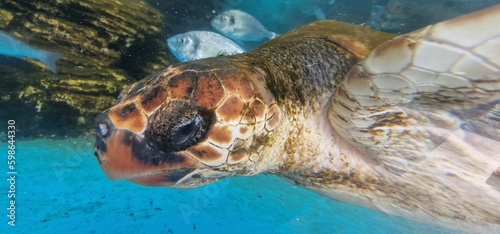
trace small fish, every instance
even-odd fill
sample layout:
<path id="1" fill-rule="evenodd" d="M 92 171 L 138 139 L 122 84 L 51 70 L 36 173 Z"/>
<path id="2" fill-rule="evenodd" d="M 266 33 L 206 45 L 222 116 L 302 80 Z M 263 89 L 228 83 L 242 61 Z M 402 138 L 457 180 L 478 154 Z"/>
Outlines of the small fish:
<path id="1" fill-rule="evenodd" d="M 382 21 L 382 17 L 384 13 L 384 7 L 380 5 L 374 5 L 373 7 L 372 5 L 372 10 L 370 14 L 371 20 L 376 21 Z"/>
<path id="2" fill-rule="evenodd" d="M 191 31 L 173 36 L 167 39 L 167 44 L 173 54 L 182 62 L 194 60 L 221 55 L 231 55 L 245 52 L 245 50 L 229 39 L 219 34 L 208 31 Z"/>
<path id="3" fill-rule="evenodd" d="M 367 23 L 367 26 L 369 26 L 377 30 L 384 30 L 384 29 L 388 30 L 401 28 L 405 24 L 402 22 L 396 20 L 398 19 L 402 19 L 403 16 L 397 15 L 390 12 L 389 12 L 387 8 L 380 5 L 374 5 L 370 14 L 370 19 Z"/>
<path id="4" fill-rule="evenodd" d="M 301 11 L 303 14 L 308 15 L 313 15 L 315 16 L 317 20 L 325 20 L 326 18 L 326 17 L 322 9 L 316 6 L 307 6 L 303 8 L 302 7 Z"/>
<path id="5" fill-rule="evenodd" d="M 41 62 L 49 69 L 54 73 L 58 72 L 57 71 L 55 62 L 61 58 L 61 54 L 56 52 L 52 52 L 43 50 L 38 50 L 27 45 L 16 39 L 12 36 L 5 32 L 0 30 L 0 54 L 3 55 L 17 57 L 22 59 L 31 58 L 35 59 Z"/>
<path id="6" fill-rule="evenodd" d="M 255 18 L 249 14 L 245 12 L 238 10 L 228 10 L 216 16 L 211 22 L 212 27 L 225 36 L 237 41 L 258 41 L 267 38 L 272 39 L 280 35 L 270 31 L 269 31 Z"/>

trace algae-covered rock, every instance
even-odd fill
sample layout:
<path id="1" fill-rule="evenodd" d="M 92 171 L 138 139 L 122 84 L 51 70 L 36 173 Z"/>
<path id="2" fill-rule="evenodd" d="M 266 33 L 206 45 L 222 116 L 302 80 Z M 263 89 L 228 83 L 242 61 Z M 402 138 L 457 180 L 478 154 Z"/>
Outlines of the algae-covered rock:
<path id="1" fill-rule="evenodd" d="M 110 106 L 124 87 L 129 84 L 170 65 L 168 51 L 164 42 L 163 23 L 164 18 L 159 12 L 141 0 L 22 0 L 8 1 L 2 0 L 0 7 L 0 29 L 7 32 L 32 47 L 61 53 L 62 57 L 57 63 L 58 74 L 53 74 L 41 63 L 35 60 L 24 60 L 0 55 L 0 71 L 2 84 L 0 88 L 0 123 L 12 119 L 17 122 L 18 135 L 25 136 L 56 135 L 76 135 L 88 130 L 95 115 Z"/>

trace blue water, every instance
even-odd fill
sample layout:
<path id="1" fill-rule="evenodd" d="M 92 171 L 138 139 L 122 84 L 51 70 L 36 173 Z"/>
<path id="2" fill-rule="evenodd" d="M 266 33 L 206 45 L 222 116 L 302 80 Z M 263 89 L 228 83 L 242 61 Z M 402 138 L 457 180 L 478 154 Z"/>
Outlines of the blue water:
<path id="1" fill-rule="evenodd" d="M 7 224 L 8 190 L 8 183 L 5 179 L 1 184 L 2 192 L 0 199 L 3 221 L 0 225 L 0 233 L 423 233 L 457 233 L 440 228 L 405 220 L 401 218 L 334 201 L 292 184 L 276 176 L 261 176 L 231 178 L 198 189 L 182 190 L 163 188 L 142 187 L 126 181 L 113 182 L 108 180 L 99 167 L 93 155 L 93 139 L 89 138 L 55 140 L 45 139 L 16 142 L 16 227 Z M 7 164 L 4 159 L 0 170 L 6 179 Z M 7 152 L 7 143 L 1 143 L 0 151 L 4 156 Z"/>
<path id="2" fill-rule="evenodd" d="M 0 171 L 4 179 L 0 184 L 1 193 L 0 198 L 1 218 L 0 233 L 457 233 L 443 228 L 415 222 L 331 200 L 306 189 L 298 187 L 276 176 L 271 175 L 231 178 L 198 189 L 182 190 L 163 188 L 142 187 L 126 181 L 112 182 L 101 171 L 93 154 L 93 138 L 58 139 L 16 140 L 15 227 L 8 225 L 9 190 L 7 156 L 7 142 L 0 142 Z M 264 1 L 221 0 L 206 4 L 209 8 L 211 4 L 221 9 L 240 9 L 251 13 L 269 29 L 281 33 L 315 20 L 314 16 L 298 13 L 306 4 L 322 7 L 327 18 L 362 24 L 369 20 L 368 15 L 373 4 L 386 5 L 389 1 L 367 1 L 338 0 L 332 4 L 327 1 L 314 0 Z M 404 27 L 388 30 L 395 33 L 407 32 L 431 23 L 486 7 L 477 2 L 498 2 L 498 0 L 472 1 L 446 0 L 436 8 L 431 8 L 434 1 L 422 0 L 422 4 L 427 4 L 429 10 L 410 17 Z M 209 29 L 209 18 L 220 12 L 213 11 L 213 15 L 195 18 L 188 10 L 169 8 L 164 14 L 177 14 L 178 22 L 166 36 L 192 30 Z M 192 22 L 198 19 L 199 25 L 186 25 L 181 22 Z M 166 0 L 148 0 L 154 6 Z M 2 129 L 6 124 L 0 123 Z M 5 135 L 0 134 L 4 141 Z"/>

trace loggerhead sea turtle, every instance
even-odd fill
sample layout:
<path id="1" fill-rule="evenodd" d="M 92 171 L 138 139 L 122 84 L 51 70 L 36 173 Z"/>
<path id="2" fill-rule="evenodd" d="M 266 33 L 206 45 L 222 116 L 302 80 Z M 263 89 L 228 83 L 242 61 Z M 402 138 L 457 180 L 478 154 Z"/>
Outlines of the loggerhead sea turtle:
<path id="1" fill-rule="evenodd" d="M 96 132 L 95 154 L 106 175 L 113 180 L 127 179 L 141 185 L 194 188 L 232 176 L 247 176 L 262 173 L 273 173 L 333 198 L 416 220 L 434 222 L 455 227 L 500 229 L 500 24 L 500 4 L 484 10 L 426 27 L 420 30 L 398 37 L 359 26 L 333 21 L 319 21 L 290 32 L 245 54 L 217 57 L 173 65 L 161 72 L 127 87 L 119 97 L 117 104 L 95 118 Z"/>

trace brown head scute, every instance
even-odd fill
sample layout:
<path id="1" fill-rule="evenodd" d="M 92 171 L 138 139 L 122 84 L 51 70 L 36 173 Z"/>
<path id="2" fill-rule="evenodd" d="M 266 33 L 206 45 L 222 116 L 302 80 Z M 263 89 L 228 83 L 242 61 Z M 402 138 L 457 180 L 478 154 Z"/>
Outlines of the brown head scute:
<path id="1" fill-rule="evenodd" d="M 145 127 L 147 119 L 143 114 L 140 109 L 136 107 L 135 103 L 124 103 L 115 106 L 109 110 L 109 115 L 110 119 L 114 122 L 115 126 L 119 128 L 128 128 L 131 132 L 139 133 L 143 131 Z"/>
<path id="2" fill-rule="evenodd" d="M 255 118 L 259 120 L 259 121 L 264 119 L 265 115 L 265 110 L 266 108 L 264 104 L 258 99 L 254 99 L 256 100 L 252 100 L 249 105 L 249 108 L 254 115 Z"/>
<path id="3" fill-rule="evenodd" d="M 266 126 L 265 126 L 268 131 L 271 131 L 277 126 L 281 119 L 281 111 L 279 107 L 275 104 L 274 104 L 267 110 L 266 117 Z"/>
<path id="4" fill-rule="evenodd" d="M 216 109 L 217 117 L 223 121 L 221 122 L 226 122 L 230 124 L 235 124 L 239 123 L 243 113 L 244 109 L 246 103 L 240 98 L 236 95 L 232 95 L 228 97 L 222 102 L 220 107 Z"/>
<path id="5" fill-rule="evenodd" d="M 141 108 L 144 112 L 148 116 L 155 112 L 165 101 L 168 95 L 164 86 L 156 86 L 152 88 L 145 91 L 143 95 L 140 97 L 140 101 L 139 101 Z"/>
<path id="6" fill-rule="evenodd" d="M 111 179 L 129 179 L 133 182 L 145 185 L 182 187 L 187 186 L 197 186 L 217 180 L 210 176 L 204 177 L 200 170 L 207 171 L 224 175 L 231 174 L 220 169 L 245 163 L 252 150 L 258 143 L 254 142 L 254 137 L 259 137 L 275 128 L 281 119 L 281 113 L 272 96 L 266 88 L 258 87 L 266 83 L 258 80 L 261 76 L 253 71 L 242 69 L 227 61 L 213 59 L 172 66 L 158 74 L 130 86 L 121 94 L 117 104 L 96 118 L 97 133 L 96 144 L 96 154 L 103 169 Z"/>
<path id="7" fill-rule="evenodd" d="M 198 80 L 196 89 L 194 93 L 194 100 L 198 106 L 202 106 L 208 109 L 212 109 L 218 105 L 223 99 L 225 95 L 225 91 L 221 83 L 215 76 L 208 74 L 203 74 Z"/>
<path id="8" fill-rule="evenodd" d="M 255 94 L 253 89 L 247 79 L 240 79 L 239 81 L 238 92 L 241 97 L 242 98 L 247 101 L 251 99 Z"/>
<path id="9" fill-rule="evenodd" d="M 231 164 L 237 164 L 241 162 L 247 158 L 248 158 L 249 154 L 248 150 L 245 148 L 241 148 L 237 150 L 232 152 L 231 153 L 229 156 L 228 163 Z"/>
<path id="10" fill-rule="evenodd" d="M 229 154 L 229 150 L 216 147 L 209 143 L 201 143 L 189 149 L 188 150 L 189 153 L 209 166 L 218 166 L 226 162 L 228 154 Z"/>
<path id="11" fill-rule="evenodd" d="M 188 71 L 172 77 L 168 80 L 167 85 L 170 97 L 170 98 L 177 99 L 186 99 L 190 98 L 194 89 L 195 85 L 195 79 L 197 75 L 196 73 L 191 71 Z"/>
<path id="12" fill-rule="evenodd" d="M 235 127 L 230 125 L 217 123 L 211 128 L 211 133 L 208 139 L 210 143 L 211 143 L 221 148 L 229 148 L 234 141 L 236 137 L 235 131 Z"/>

